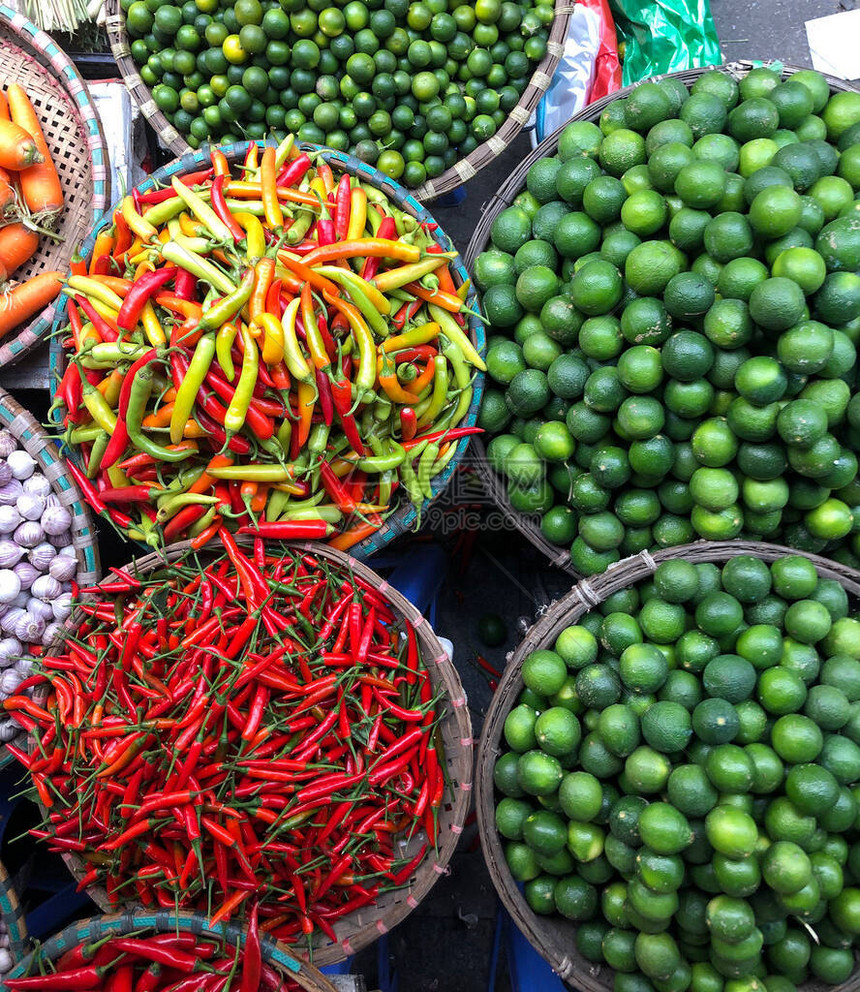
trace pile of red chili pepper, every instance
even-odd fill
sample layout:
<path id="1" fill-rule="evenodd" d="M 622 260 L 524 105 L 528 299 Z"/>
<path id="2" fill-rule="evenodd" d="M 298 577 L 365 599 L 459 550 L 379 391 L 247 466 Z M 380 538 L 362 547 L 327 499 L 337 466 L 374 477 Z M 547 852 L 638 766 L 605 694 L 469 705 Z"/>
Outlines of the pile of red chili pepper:
<path id="1" fill-rule="evenodd" d="M 68 445 L 79 454 L 78 480 L 91 506 L 134 539 L 156 545 L 188 537 L 207 541 L 226 521 L 274 538 L 327 538 L 344 550 L 375 532 L 403 495 L 418 507 L 432 495 L 432 481 L 454 459 L 459 439 L 478 430 L 461 424 L 471 404 L 473 376 L 486 366 L 468 336 L 464 306 L 469 284 L 457 288 L 449 266 L 453 256 L 434 239 L 433 224 L 419 223 L 372 186 L 346 174 L 336 178 L 321 152 L 303 152 L 290 136 L 276 148 L 251 144 L 237 180 L 220 150 L 211 151 L 211 168 L 173 180 L 169 187 L 127 196 L 97 240 L 89 265 L 75 258 L 64 291 L 68 298 L 67 366 L 57 390 Z"/>
<path id="2" fill-rule="evenodd" d="M 48 992 L 73 989 L 110 992 L 288 992 L 299 988 L 298 984 L 282 975 L 263 959 L 256 908 L 252 911 L 243 946 L 229 943 L 224 938 L 181 931 L 155 934 L 146 930 L 110 935 L 72 947 L 52 962 L 39 949 L 33 954 L 27 977 L 6 978 L 4 986 L 12 992 Z"/>
<path id="3" fill-rule="evenodd" d="M 82 622 L 18 689 L 34 688 L 37 701 L 20 693 L 3 704 L 33 739 L 32 753 L 8 746 L 28 771 L 44 813 L 43 829 L 32 831 L 55 851 L 75 854 L 85 868 L 81 886 L 102 885 L 112 906 L 125 902 L 205 912 L 213 924 L 240 913 L 258 896 L 261 929 L 290 942 L 320 931 L 333 940 L 336 921 L 388 889 L 405 885 L 436 840 L 438 811 L 446 791 L 438 696 L 426 671 L 413 625 L 393 612 L 384 595 L 344 566 L 288 545 L 277 558 L 268 556 L 259 537 L 247 555 L 222 528 L 223 553 L 187 557 L 167 568 L 139 576 L 117 568 L 79 608 Z"/>

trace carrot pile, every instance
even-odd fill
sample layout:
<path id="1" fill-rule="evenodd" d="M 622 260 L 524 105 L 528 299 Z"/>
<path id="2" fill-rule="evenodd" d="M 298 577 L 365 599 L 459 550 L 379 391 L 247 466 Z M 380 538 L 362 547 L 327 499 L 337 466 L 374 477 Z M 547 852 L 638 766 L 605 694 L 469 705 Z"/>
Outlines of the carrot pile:
<path id="1" fill-rule="evenodd" d="M 63 195 L 58 173 L 52 161 L 36 111 L 23 88 L 14 82 L 0 93 L 0 225 L 0 283 L 4 290 L 0 298 L 0 338 L 48 305 L 59 293 L 64 275 L 56 271 L 45 271 L 10 288 L 6 284 L 8 278 L 33 257 L 40 243 L 40 233 L 51 238 L 63 208 Z"/>

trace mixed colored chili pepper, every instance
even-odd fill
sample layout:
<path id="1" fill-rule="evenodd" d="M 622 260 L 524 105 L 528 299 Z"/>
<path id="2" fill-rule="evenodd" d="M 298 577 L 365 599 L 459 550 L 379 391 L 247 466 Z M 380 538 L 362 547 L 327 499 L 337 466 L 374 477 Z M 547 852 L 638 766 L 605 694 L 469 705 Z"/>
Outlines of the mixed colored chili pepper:
<path id="1" fill-rule="evenodd" d="M 64 440 L 79 456 L 78 480 L 92 507 L 134 539 L 155 545 L 185 537 L 208 539 L 224 524 L 254 527 L 262 536 L 324 538 L 344 550 L 375 532 L 402 497 L 420 507 L 432 494 L 432 483 L 456 455 L 459 440 L 478 429 L 461 425 L 471 404 L 474 374 L 486 367 L 467 333 L 465 302 L 469 284 L 456 288 L 450 268 L 453 253 L 442 250 L 428 224 L 418 222 L 373 187 L 344 173 L 337 182 L 321 153 L 301 152 L 290 136 L 276 148 L 251 145 L 239 180 L 233 177 L 220 150 L 211 151 L 212 169 L 172 180 L 171 187 L 125 197 L 86 274 L 68 278 L 68 362 L 55 396 L 63 412 Z M 106 384 L 118 371 L 122 387 L 110 393 Z"/>
<path id="2" fill-rule="evenodd" d="M 255 903 L 242 947 L 215 935 L 200 935 L 182 930 L 155 934 L 146 930 L 112 934 L 71 947 L 55 960 L 49 960 L 39 947 L 32 957 L 28 976 L 5 979 L 4 987 L 13 992 L 46 992 L 74 989 L 113 992 L 286 992 L 299 989 L 299 985 L 262 960 L 260 937 Z"/>
<path id="3" fill-rule="evenodd" d="M 144 576 L 118 568 L 79 605 L 79 625 L 19 689 L 35 688 L 34 698 L 19 693 L 4 706 L 35 742 L 30 754 L 10 744 L 10 750 L 27 769 L 43 812 L 43 827 L 32 832 L 57 852 L 74 854 L 85 868 L 81 886 L 102 885 L 112 907 L 132 901 L 148 906 L 204 911 L 213 924 L 244 913 L 258 897 L 259 929 L 290 943 L 320 931 L 333 940 L 336 921 L 386 890 L 405 885 L 436 838 L 438 811 L 447 790 L 439 727 L 441 705 L 423 662 L 415 628 L 396 614 L 379 591 L 344 567 L 310 551 L 287 545 L 276 558 L 269 555 L 258 536 L 247 554 L 224 528 L 219 531 L 222 554 L 211 549 Z"/>

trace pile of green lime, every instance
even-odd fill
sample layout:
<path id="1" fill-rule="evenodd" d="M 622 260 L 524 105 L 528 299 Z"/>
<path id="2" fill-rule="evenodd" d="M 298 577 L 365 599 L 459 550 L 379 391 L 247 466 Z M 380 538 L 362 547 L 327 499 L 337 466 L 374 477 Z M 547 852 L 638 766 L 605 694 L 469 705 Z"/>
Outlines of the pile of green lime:
<path id="1" fill-rule="evenodd" d="M 853 398 L 860 306 L 860 92 L 830 93 L 826 80 L 814 71 L 800 71 L 785 81 L 768 68 L 756 68 L 738 83 L 718 70 L 704 73 L 689 90 L 675 77 L 642 84 L 606 108 L 597 124 L 573 121 L 561 134 L 556 154 L 538 160 L 528 170 L 525 190 L 493 220 L 490 246 L 475 259 L 474 275 L 491 329 L 487 359 L 490 381 L 479 421 L 491 436 L 488 461 L 507 479 L 509 501 L 521 512 L 540 516 L 545 539 L 571 548 L 572 564 L 585 575 L 600 572 L 620 556 L 697 539 L 768 538 L 814 553 L 848 547 L 847 559 L 856 565 L 860 399 Z"/>
<path id="2" fill-rule="evenodd" d="M 614 992 L 791 992 L 810 976 L 838 985 L 852 973 L 860 925 L 860 621 L 849 613 L 848 597 L 838 581 L 820 578 L 808 558 L 793 554 L 768 565 L 744 554 L 722 567 L 676 559 L 659 564 L 652 580 L 614 594 L 600 608 L 560 632 L 551 649 L 534 650 L 522 662 L 523 689 L 503 725 L 508 750 L 495 762 L 496 822 L 510 870 L 535 914 L 560 915 L 578 923 L 576 946 L 585 959 L 614 969 Z"/>
<path id="3" fill-rule="evenodd" d="M 295 132 L 301 140 L 352 153 L 412 188 L 432 179 L 494 135 L 519 100 L 537 63 L 546 55 L 549 26 L 554 18 L 553 0 L 233 0 L 121 0 L 133 56 L 158 108 L 195 149 L 203 142 Z"/>

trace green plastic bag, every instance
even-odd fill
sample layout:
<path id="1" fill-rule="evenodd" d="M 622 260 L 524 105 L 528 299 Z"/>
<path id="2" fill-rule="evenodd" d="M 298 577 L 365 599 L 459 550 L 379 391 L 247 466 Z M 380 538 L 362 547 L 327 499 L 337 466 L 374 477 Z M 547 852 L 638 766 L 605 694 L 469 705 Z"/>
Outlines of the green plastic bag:
<path id="1" fill-rule="evenodd" d="M 723 61 L 718 39 L 708 0 L 609 0 L 616 27 L 619 42 L 625 42 L 622 82 L 624 86 L 654 75 L 717 64 Z"/>

